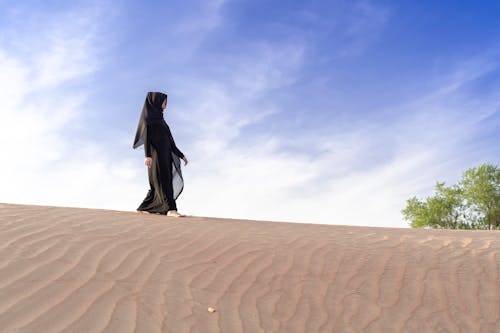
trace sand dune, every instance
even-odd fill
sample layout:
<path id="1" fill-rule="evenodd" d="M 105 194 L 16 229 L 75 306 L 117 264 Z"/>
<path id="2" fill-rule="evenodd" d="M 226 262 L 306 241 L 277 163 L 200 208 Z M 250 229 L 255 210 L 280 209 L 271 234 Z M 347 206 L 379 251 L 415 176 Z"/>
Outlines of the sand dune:
<path id="1" fill-rule="evenodd" d="M 200 217 L 180 218 L 106 210 L 6 204 L 0 204 L 0 332 L 287 332 L 500 332 L 500 231 L 422 230 L 272 222 Z"/>

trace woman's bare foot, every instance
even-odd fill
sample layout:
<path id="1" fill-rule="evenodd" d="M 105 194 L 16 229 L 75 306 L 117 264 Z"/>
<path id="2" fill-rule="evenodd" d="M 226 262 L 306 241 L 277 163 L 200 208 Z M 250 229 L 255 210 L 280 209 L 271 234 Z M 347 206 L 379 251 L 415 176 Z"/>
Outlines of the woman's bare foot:
<path id="1" fill-rule="evenodd" d="M 178 217 L 184 217 L 185 215 L 179 213 L 175 210 L 171 210 L 167 212 L 167 216 Z"/>

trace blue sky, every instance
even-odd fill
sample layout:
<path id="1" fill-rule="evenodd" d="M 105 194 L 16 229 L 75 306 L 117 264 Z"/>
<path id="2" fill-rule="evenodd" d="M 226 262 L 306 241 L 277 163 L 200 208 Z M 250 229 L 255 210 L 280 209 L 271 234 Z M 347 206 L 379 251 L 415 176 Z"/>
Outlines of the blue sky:
<path id="1" fill-rule="evenodd" d="M 400 212 L 409 197 L 431 195 L 436 180 L 454 183 L 465 169 L 487 162 L 498 164 L 500 159 L 500 38 L 500 4 L 495 1 L 468 2 L 444 1 L 281 1 L 197 1 L 43 1 L 0 1 L 0 143 L 1 149 L 0 202 L 134 210 L 147 193 L 147 176 L 142 151 L 133 151 L 131 146 L 146 91 L 163 91 L 169 94 L 169 104 L 165 114 L 177 144 L 191 162 L 183 168 L 185 188 L 177 203 L 180 212 L 197 215 L 264 220 L 397 227 L 408 227 Z"/>

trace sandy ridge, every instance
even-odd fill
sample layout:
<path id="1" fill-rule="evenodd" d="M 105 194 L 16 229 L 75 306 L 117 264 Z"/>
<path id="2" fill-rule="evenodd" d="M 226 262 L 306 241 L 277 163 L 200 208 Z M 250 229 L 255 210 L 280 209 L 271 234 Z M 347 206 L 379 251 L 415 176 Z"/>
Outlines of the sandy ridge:
<path id="1" fill-rule="evenodd" d="M 107 210 L 26 205 L 0 204 L 0 332 L 500 332 L 500 231 L 424 230 L 309 224 L 198 217 L 178 218 Z M 217 309 L 212 313 L 207 311 L 208 306 Z"/>

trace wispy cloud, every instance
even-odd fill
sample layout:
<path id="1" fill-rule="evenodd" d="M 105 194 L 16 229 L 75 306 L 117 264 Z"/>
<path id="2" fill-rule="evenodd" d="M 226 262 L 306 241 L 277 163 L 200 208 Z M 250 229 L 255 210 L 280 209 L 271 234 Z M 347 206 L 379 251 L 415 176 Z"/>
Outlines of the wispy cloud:
<path id="1" fill-rule="evenodd" d="M 2 151 L 0 158 L 0 201 L 39 204 L 86 206 L 113 205 L 123 199 L 112 200 L 113 194 L 128 186 L 132 189 L 137 190 L 128 180 L 132 177 L 127 161 L 115 162 L 106 157 L 100 146 L 90 138 L 80 139 L 71 135 L 72 124 L 78 121 L 84 111 L 82 107 L 87 98 L 87 91 L 82 81 L 99 68 L 99 32 L 97 27 L 105 9 L 101 6 L 77 8 L 71 11 L 45 13 L 43 20 L 26 20 L 32 24 L 17 31 L 13 28 L 5 31 L 9 38 L 0 44 L 0 70 L 3 74 L 0 78 L 0 107 L 1 111 L 0 136 Z M 22 13 L 24 21 L 29 12 L 12 10 L 10 20 L 15 22 Z M 116 179 L 111 185 L 108 179 Z M 36 40 L 30 37 L 36 35 Z"/>
<path id="2" fill-rule="evenodd" d="M 0 41 L 0 88 L 0 143 L 2 147 L 0 174 L 0 201 L 134 210 L 147 192 L 147 175 L 142 154 L 132 150 L 131 144 L 142 101 L 133 102 L 123 91 L 144 91 L 168 85 L 169 101 L 166 116 L 178 145 L 191 162 L 183 169 L 186 187 L 178 202 L 179 209 L 186 214 L 251 219 L 359 225 L 404 226 L 400 212 L 409 196 L 429 194 L 436 180 L 454 181 L 462 170 L 498 151 L 489 140 L 487 130 L 498 128 L 498 93 L 492 88 L 477 93 L 477 86 L 499 68 L 494 52 L 469 57 L 457 55 L 454 61 L 435 63 L 435 75 L 405 98 L 395 96 L 390 104 L 379 105 L 369 113 L 357 109 L 346 100 L 336 103 L 337 107 L 352 111 L 352 115 L 320 114 L 307 105 L 324 105 L 322 110 L 330 111 L 328 101 L 337 97 L 333 88 L 342 84 L 334 74 L 338 68 L 323 72 L 332 59 L 353 59 L 370 50 L 370 45 L 380 38 L 391 17 L 391 10 L 366 1 L 335 4 L 327 14 L 309 7 L 289 11 L 265 24 L 281 33 L 242 34 L 225 34 L 225 30 L 235 26 L 228 7 L 238 5 L 232 2 L 214 1 L 201 4 L 194 13 L 182 7 L 171 20 L 153 31 L 148 20 L 146 33 L 127 42 L 135 43 L 132 48 L 123 48 L 124 37 L 116 31 L 104 29 L 102 23 L 109 10 L 98 5 L 50 13 L 21 29 L 6 29 L 7 37 Z M 296 96 L 301 96 L 309 80 L 322 89 L 317 101 L 289 106 Z M 94 101 L 96 111 L 87 110 L 90 95 L 100 89 L 112 96 L 111 101 Z M 136 108 L 132 124 L 123 125 L 130 110 Z M 109 75 L 127 79 L 122 82 L 113 78 L 100 82 L 95 78 Z M 127 111 L 109 104 L 127 101 Z M 228 41 L 236 45 L 212 46 L 213 41 Z M 23 11 L 13 10 L 9 19 L 14 21 Z M 126 51 L 139 52 L 129 58 L 120 55 Z M 169 43 L 157 43 L 163 37 L 166 32 Z M 111 65 L 113 57 L 125 63 Z M 358 98 L 367 99 L 373 97 L 365 93 Z M 149 57 L 150 48 L 159 54 Z M 480 146 L 478 135 L 487 144 Z M 151 40 L 140 44 L 151 34 Z M 31 43 L 15 42 L 28 39 Z"/>
<path id="3" fill-rule="evenodd" d="M 347 9 L 347 13 L 344 13 L 339 23 L 335 28 L 335 32 L 344 46 L 339 51 L 339 56 L 346 56 L 359 54 L 380 35 L 390 17 L 390 12 L 388 8 L 373 4 L 368 1 L 360 1 L 351 3 Z"/>
<path id="4" fill-rule="evenodd" d="M 461 172 L 480 159 L 491 155 L 491 147 L 485 146 L 481 152 L 476 147 L 466 148 L 478 133 L 478 122 L 498 110 L 497 95 L 489 95 L 474 99 L 467 95 L 466 83 L 479 79 L 496 68 L 479 61 L 474 64 L 464 60 L 470 67 L 467 76 L 460 62 L 455 65 L 460 73 L 452 72 L 426 92 L 422 91 L 413 99 L 391 107 L 381 116 L 363 124 L 357 123 L 335 132 L 301 133 L 300 140 L 290 135 L 272 135 L 254 136 L 252 141 L 239 141 L 237 136 L 244 135 L 245 126 L 252 125 L 252 120 L 244 123 L 216 118 L 223 113 L 207 112 L 205 117 L 193 112 L 197 119 L 191 119 L 190 123 L 202 122 L 204 128 L 199 132 L 199 142 L 190 147 L 194 162 L 187 173 L 187 191 L 183 199 L 183 206 L 196 208 L 205 215 L 303 222 L 404 227 L 400 211 L 411 196 L 429 194 L 437 180 L 456 181 Z M 239 109 L 230 103 L 233 99 L 211 98 L 205 103 L 212 103 L 211 110 Z M 257 67 L 248 69 L 256 75 L 267 76 Z M 257 104 L 248 103 L 249 108 L 258 112 Z M 275 81 L 263 86 L 262 92 L 274 85 Z M 252 80 L 252 76 L 240 76 L 238 80 Z M 253 119 L 255 123 L 268 120 L 264 117 Z M 294 152 L 289 149 L 291 142 L 298 147 Z M 236 100 L 241 101 L 234 93 L 227 93 Z M 291 77 L 298 68 L 290 68 Z M 280 68 L 278 60 L 272 67 Z M 218 135 L 221 143 L 214 145 Z M 310 151 L 299 148 L 312 147 Z M 278 80 L 284 84 L 288 80 Z M 200 109 L 203 114 L 208 109 Z"/>

